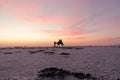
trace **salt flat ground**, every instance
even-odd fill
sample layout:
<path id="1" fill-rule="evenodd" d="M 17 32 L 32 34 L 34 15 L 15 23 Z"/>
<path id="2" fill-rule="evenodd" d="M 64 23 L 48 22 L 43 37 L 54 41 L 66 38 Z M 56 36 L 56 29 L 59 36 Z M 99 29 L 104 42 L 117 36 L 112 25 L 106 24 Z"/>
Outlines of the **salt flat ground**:
<path id="1" fill-rule="evenodd" d="M 89 73 L 98 78 L 102 76 L 105 78 L 100 80 L 117 80 L 117 78 L 120 78 L 120 48 L 116 47 L 82 47 L 84 49 L 81 49 L 81 47 L 62 48 L 43 47 L 38 47 L 40 48 L 23 48 L 25 49 L 19 48 L 1 48 L 0 51 L 0 80 L 35 80 L 35 79 L 37 76 L 37 72 L 42 69 L 50 67 L 56 67 L 71 71 L 76 72 L 78 72 Z M 67 79 L 67 78 L 64 80 L 79 80 L 77 79 L 71 78 Z M 69 55 L 59 55 L 64 52 L 65 53 L 69 53 Z"/>

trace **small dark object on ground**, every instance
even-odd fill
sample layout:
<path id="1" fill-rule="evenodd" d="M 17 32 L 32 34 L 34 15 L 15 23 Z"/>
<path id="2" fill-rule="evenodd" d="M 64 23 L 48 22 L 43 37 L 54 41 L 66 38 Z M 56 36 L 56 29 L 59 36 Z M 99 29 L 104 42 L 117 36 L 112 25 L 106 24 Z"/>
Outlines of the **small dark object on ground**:
<path id="1" fill-rule="evenodd" d="M 55 52 L 43 52 L 46 54 L 51 55 L 55 54 Z"/>
<path id="2" fill-rule="evenodd" d="M 76 48 L 74 49 L 79 50 L 83 49 L 85 48 Z"/>
<path id="3" fill-rule="evenodd" d="M 56 53 L 54 52 L 48 52 L 51 53 Z"/>
<path id="4" fill-rule="evenodd" d="M 43 52 L 46 53 L 56 53 L 54 52 Z"/>
<path id="5" fill-rule="evenodd" d="M 5 52 L 2 54 L 14 54 L 11 52 Z"/>
<path id="6" fill-rule="evenodd" d="M 74 49 L 78 50 L 85 49 L 81 47 L 65 47 L 61 49 L 64 49 L 62 50 L 70 49 Z"/>
<path id="7" fill-rule="evenodd" d="M 47 78 L 59 77 L 63 77 L 63 78 L 67 76 L 74 76 L 75 78 L 82 79 L 89 79 L 94 80 L 98 79 L 94 77 L 89 73 L 87 74 L 75 72 L 71 72 L 63 69 L 61 69 L 54 67 L 49 67 L 51 68 L 46 68 L 44 69 L 39 71 L 38 74 L 38 78 L 41 78 L 39 77 L 43 78 L 42 77 Z"/>
<path id="8" fill-rule="evenodd" d="M 73 47 L 63 47 L 65 48 L 61 48 L 64 49 L 73 49 Z"/>
<path id="9" fill-rule="evenodd" d="M 33 54 L 45 51 L 46 50 L 40 50 L 36 51 L 27 51 L 31 53 L 29 54 Z"/>
<path id="10" fill-rule="evenodd" d="M 116 80 L 120 80 L 119 78 Z"/>
<path id="11" fill-rule="evenodd" d="M 68 53 L 62 52 L 64 53 L 60 53 L 60 55 L 70 55 L 70 53 Z"/>
<path id="12" fill-rule="evenodd" d="M 83 73 L 72 73 L 74 77 L 81 79 L 85 79 L 86 77 L 87 76 Z"/>
<path id="13" fill-rule="evenodd" d="M 88 79 L 92 79 L 93 78 L 91 74 L 89 73 L 87 74 L 86 75 L 87 80 Z"/>

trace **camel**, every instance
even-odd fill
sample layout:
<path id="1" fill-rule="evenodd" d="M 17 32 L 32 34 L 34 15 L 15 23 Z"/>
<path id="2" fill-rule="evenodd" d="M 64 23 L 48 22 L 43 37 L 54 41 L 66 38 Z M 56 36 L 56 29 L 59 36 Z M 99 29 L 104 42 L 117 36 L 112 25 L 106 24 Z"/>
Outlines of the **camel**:
<path id="1" fill-rule="evenodd" d="M 56 47 L 56 43 L 58 47 L 59 47 L 64 45 L 61 39 L 60 38 L 58 42 L 54 42 L 54 47 Z"/>

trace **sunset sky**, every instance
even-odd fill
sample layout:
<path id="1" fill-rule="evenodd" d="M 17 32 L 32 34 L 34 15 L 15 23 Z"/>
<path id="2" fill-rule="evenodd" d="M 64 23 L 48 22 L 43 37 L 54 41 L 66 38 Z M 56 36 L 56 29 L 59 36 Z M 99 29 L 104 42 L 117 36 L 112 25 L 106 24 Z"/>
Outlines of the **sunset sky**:
<path id="1" fill-rule="evenodd" d="M 113 45 L 120 44 L 120 0 L 0 0 L 0 46 L 19 46 L 23 45 L 28 46 L 52 46 L 54 41 L 58 41 L 58 39 L 62 39 L 65 45 L 77 46 L 86 45 Z"/>

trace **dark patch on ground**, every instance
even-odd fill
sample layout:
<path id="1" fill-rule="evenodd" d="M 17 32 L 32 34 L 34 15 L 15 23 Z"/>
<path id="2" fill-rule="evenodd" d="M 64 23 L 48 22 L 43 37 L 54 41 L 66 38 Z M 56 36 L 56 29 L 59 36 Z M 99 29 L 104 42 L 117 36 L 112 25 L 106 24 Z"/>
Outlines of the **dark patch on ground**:
<path id="1" fill-rule="evenodd" d="M 51 68 L 46 68 L 39 71 L 38 74 L 38 79 L 36 80 L 40 80 L 40 78 L 52 78 L 56 77 L 59 78 L 57 79 L 62 78 L 62 80 L 64 80 L 64 78 L 68 76 L 72 76 L 79 79 L 84 79 L 97 80 L 97 78 L 92 76 L 90 73 L 84 74 L 85 73 L 73 72 L 69 71 L 62 69 L 61 69 L 54 67 L 49 67 Z"/>
<path id="2" fill-rule="evenodd" d="M 5 52 L 2 54 L 14 54 L 11 52 Z"/>
<path id="3" fill-rule="evenodd" d="M 27 51 L 31 54 L 36 54 L 34 53 L 44 52 L 46 50 L 39 50 L 37 51 Z"/>
<path id="4" fill-rule="evenodd" d="M 116 80 L 120 80 L 119 78 Z"/>
<path id="5" fill-rule="evenodd" d="M 51 51 L 49 52 L 43 52 L 46 54 L 51 55 L 56 53 L 52 51 Z"/>
<path id="6" fill-rule="evenodd" d="M 62 52 L 64 53 L 60 53 L 60 55 L 70 55 L 70 53 L 68 53 Z"/>
<path id="7" fill-rule="evenodd" d="M 80 50 L 85 48 L 75 48 L 73 49 Z"/>
<path id="8" fill-rule="evenodd" d="M 84 49 L 85 48 L 73 47 L 62 47 L 61 49 L 65 50 L 69 49 L 73 49 L 78 50 Z"/>

